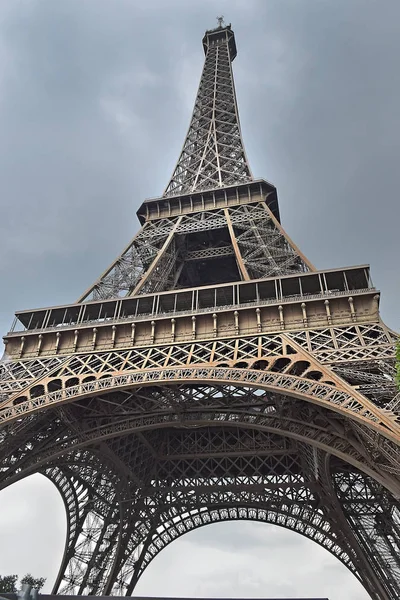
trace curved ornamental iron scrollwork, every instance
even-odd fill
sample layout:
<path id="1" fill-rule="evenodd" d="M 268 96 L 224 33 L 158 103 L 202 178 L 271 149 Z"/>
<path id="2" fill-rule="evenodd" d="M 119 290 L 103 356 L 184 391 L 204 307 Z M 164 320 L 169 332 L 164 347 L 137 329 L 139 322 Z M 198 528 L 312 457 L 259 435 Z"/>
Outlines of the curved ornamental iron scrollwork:
<path id="1" fill-rule="evenodd" d="M 316 512 L 314 503 L 311 498 L 308 507 L 305 502 L 281 504 L 276 503 L 275 507 L 261 508 L 254 503 L 250 506 L 203 507 L 166 519 L 153 536 L 145 551 L 143 560 L 135 576 L 137 581 L 154 558 L 169 544 L 189 532 L 201 527 L 212 524 L 230 521 L 253 521 L 280 526 L 300 534 L 309 539 L 316 542 L 336 557 L 359 578 L 356 568 L 349 556 L 332 533 L 330 523 L 324 519 L 323 513 Z"/>

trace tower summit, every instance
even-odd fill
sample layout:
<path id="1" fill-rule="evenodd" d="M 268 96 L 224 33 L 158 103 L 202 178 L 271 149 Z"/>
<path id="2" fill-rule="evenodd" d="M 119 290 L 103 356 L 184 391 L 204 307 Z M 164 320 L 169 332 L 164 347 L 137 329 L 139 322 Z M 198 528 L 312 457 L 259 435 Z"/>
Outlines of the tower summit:
<path id="1" fill-rule="evenodd" d="M 233 31 L 221 21 L 204 35 L 205 62 L 189 130 L 172 177 L 162 197 L 145 200 L 137 212 L 142 227 L 117 258 L 74 304 L 18 312 L 11 330 L 4 338 L 6 349 L 0 368 L 0 489 L 38 471 L 54 482 L 65 502 L 68 524 L 65 551 L 53 593 L 97 595 L 131 595 L 140 576 L 158 553 L 169 543 L 194 528 L 220 521 L 245 519 L 280 525 L 314 540 L 344 563 L 375 600 L 396 600 L 400 597 L 399 502 L 400 395 L 395 384 L 395 344 L 399 337 L 385 326 L 379 315 L 379 294 L 371 282 L 368 265 L 318 271 L 302 254 L 280 225 L 276 188 L 268 182 L 252 178 L 241 136 L 231 65 L 237 53 Z"/>
<path id="2" fill-rule="evenodd" d="M 251 181 L 252 176 L 245 152 L 241 132 L 232 69 L 232 63 L 237 53 L 234 33 L 230 25 L 222 27 L 222 20 L 218 27 L 205 33 L 202 41 L 205 54 L 205 62 L 189 128 L 182 150 L 170 181 L 165 189 L 164 196 L 173 196 L 223 187 Z"/>

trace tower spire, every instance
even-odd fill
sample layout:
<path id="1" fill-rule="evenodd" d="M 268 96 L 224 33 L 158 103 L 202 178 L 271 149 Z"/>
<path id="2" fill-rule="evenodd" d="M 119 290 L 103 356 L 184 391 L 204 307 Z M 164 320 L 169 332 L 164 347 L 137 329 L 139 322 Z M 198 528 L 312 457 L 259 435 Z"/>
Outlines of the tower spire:
<path id="1" fill-rule="evenodd" d="M 172 196 L 248 182 L 253 179 L 244 148 L 241 133 L 231 64 L 237 53 L 234 33 L 230 25 L 224 26 L 222 15 L 218 19 L 218 28 L 206 31 L 203 40 L 203 45 L 206 57 L 192 116 L 187 135 L 182 150 L 170 181 L 165 189 L 164 196 Z"/>

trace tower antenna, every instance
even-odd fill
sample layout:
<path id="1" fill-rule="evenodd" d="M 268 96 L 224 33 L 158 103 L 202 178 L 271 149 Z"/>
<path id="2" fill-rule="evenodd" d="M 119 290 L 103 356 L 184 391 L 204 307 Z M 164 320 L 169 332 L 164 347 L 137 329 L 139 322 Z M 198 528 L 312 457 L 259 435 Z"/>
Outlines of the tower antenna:
<path id="1" fill-rule="evenodd" d="M 222 15 L 218 17 L 217 16 L 218 25 L 221 29 L 223 27 L 224 23 L 224 16 Z"/>

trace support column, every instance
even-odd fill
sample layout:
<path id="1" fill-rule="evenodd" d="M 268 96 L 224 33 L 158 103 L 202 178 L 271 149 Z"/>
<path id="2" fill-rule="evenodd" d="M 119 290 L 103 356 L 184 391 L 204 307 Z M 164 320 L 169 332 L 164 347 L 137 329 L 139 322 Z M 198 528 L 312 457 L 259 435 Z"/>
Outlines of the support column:
<path id="1" fill-rule="evenodd" d="M 82 459 L 61 469 L 63 481 L 58 485 L 56 470 L 49 470 L 46 475 L 56 484 L 63 496 L 66 504 L 68 523 L 68 536 L 62 564 L 52 593 L 72 595 L 101 595 L 105 587 L 108 575 L 114 564 L 124 528 L 124 520 L 121 513 L 121 479 L 117 474 L 113 474 L 108 467 L 93 457 L 87 468 L 82 469 Z M 74 497 L 74 502 L 66 502 L 65 492 L 66 488 L 65 479 Z"/>
<path id="2" fill-rule="evenodd" d="M 366 588 L 373 598 L 380 600 L 397 600 L 400 596 L 400 503 L 385 489 L 377 482 L 362 473 L 349 472 L 333 473 L 333 488 L 344 516 L 364 558 L 369 568 L 364 571 L 370 581 Z"/>
<path id="3" fill-rule="evenodd" d="M 134 296 L 140 293 L 143 287 L 151 278 L 153 274 L 157 267 L 160 267 L 161 260 L 169 248 L 177 231 L 177 229 L 181 222 L 183 218 L 181 215 L 177 220 L 174 226 L 168 236 L 162 247 L 159 251 L 153 262 L 142 278 L 137 284 L 133 290 L 130 295 Z M 164 274 L 168 276 L 168 273 Z"/>
<path id="4" fill-rule="evenodd" d="M 246 281 L 251 280 L 249 275 L 241 254 L 236 238 L 231 219 L 229 214 L 229 210 L 225 207 L 224 212 L 232 244 L 234 250 L 237 263 L 242 279 Z"/>

